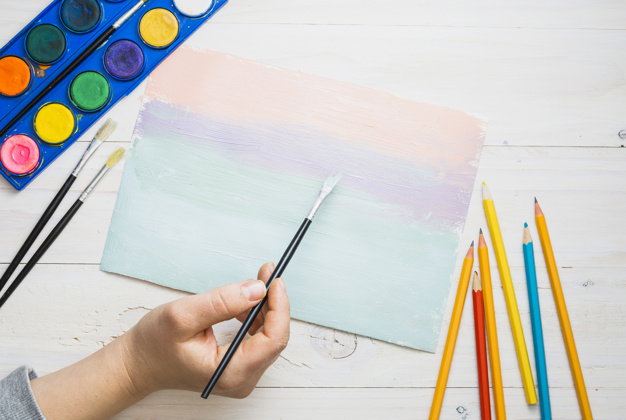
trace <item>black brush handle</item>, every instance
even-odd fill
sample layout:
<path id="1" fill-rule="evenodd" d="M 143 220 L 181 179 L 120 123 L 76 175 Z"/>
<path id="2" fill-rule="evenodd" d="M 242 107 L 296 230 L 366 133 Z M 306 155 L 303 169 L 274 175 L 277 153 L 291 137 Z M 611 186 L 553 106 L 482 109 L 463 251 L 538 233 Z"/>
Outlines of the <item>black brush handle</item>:
<path id="1" fill-rule="evenodd" d="M 8 132 L 11 127 L 17 123 L 40 101 L 83 62 L 87 58 L 95 51 L 118 29 L 112 25 L 93 42 L 73 61 L 58 75 L 38 94 L 9 122 L 0 130 L 0 138 Z"/>
<path id="2" fill-rule="evenodd" d="M 254 307 L 246 318 L 234 339 L 203 392 L 201 396 L 205 399 L 209 396 L 239 346 L 256 318 L 262 309 L 268 298 L 267 293 L 262 301 Z M 272 282 L 276 278 L 281 276 L 294 254 L 310 225 L 313 222 L 307 218 L 302 224 L 283 255 L 267 283 L 267 288 L 268 294 Z"/>
<path id="3" fill-rule="evenodd" d="M 0 299 L 0 309 L 39 260 L 61 233 L 63 230 L 71 220 L 83 203 L 81 200 L 77 200 L 54 228 L 22 270 L 10 285 Z"/>
<path id="4" fill-rule="evenodd" d="M 50 203 L 33 229 L 0 279 L 0 291 L 2 290 L 26 254 L 53 214 L 56 210 L 76 179 L 76 177 L 72 173 Z"/>

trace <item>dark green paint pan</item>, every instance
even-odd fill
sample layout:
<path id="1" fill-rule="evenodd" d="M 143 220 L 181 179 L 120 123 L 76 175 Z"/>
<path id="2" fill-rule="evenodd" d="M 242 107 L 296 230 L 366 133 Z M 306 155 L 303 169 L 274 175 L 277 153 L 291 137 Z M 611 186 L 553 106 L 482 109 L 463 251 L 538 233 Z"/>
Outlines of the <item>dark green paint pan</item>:
<path id="1" fill-rule="evenodd" d="M 61 30 L 56 26 L 51 24 L 41 24 L 31 29 L 26 38 L 25 43 L 25 47 L 28 54 L 34 61 L 40 64 L 48 65 L 53 63 L 60 59 L 64 53 L 66 48 L 66 41 L 65 36 Z"/>

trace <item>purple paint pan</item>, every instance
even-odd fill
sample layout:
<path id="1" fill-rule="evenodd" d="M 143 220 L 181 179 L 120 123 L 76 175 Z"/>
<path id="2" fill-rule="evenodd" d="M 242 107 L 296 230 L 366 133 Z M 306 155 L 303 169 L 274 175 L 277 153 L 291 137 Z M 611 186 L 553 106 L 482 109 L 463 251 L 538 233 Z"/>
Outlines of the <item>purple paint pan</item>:
<path id="1" fill-rule="evenodd" d="M 145 60 L 143 51 L 134 41 L 123 39 L 115 42 L 109 46 L 104 56 L 104 66 L 110 75 L 117 79 L 124 80 L 128 80 L 134 78 L 140 74 L 143 69 Z"/>

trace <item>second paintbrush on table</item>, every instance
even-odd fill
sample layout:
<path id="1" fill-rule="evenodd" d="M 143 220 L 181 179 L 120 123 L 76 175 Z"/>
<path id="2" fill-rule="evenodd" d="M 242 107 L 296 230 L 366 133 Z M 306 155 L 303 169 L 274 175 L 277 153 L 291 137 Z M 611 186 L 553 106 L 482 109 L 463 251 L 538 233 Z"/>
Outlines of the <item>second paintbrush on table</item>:
<path id="1" fill-rule="evenodd" d="M 4 293 L 0 298 L 0 307 L 2 307 L 39 260 L 61 233 L 88 197 L 95 187 L 109 170 L 122 158 L 125 153 L 125 148 L 120 148 L 110 156 L 108 160 L 77 200 L 53 229 L 21 271 L 13 281 L 7 288 Z"/>

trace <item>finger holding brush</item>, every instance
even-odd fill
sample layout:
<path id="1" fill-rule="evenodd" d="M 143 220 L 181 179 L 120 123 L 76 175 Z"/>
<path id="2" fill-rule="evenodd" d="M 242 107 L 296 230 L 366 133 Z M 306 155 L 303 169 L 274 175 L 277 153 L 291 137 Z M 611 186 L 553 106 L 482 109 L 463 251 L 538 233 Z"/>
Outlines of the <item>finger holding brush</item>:
<path id="1" fill-rule="evenodd" d="M 269 291 L 275 279 L 281 277 L 286 268 L 311 224 L 314 217 L 324 201 L 332 191 L 341 177 L 341 173 L 338 173 L 326 179 L 309 213 L 298 230 L 266 283 L 267 290 Z M 267 294 L 255 307 L 251 309 L 238 332 L 220 362 L 201 395 L 206 400 L 216 386 L 218 381 L 249 330 L 252 326 L 268 299 Z"/>
<path id="2" fill-rule="evenodd" d="M 4 304 L 28 274 L 43 255 L 56 239 L 71 220 L 81 206 L 88 197 L 95 187 L 104 176 L 124 155 L 126 149 L 120 148 L 110 156 L 108 160 L 88 186 L 43 242 L 32 257 L 0 298 L 0 308 Z"/>
<path id="3" fill-rule="evenodd" d="M 108 119 L 97 132 L 75 168 L 44 212 L 39 220 L 5 271 L 0 279 L 0 292 L 2 290 L 36 239 L 52 216 L 80 173 L 85 164 L 88 160 L 104 141 L 115 131 L 117 124 L 114 120 Z"/>

